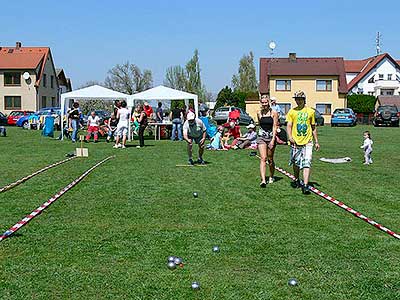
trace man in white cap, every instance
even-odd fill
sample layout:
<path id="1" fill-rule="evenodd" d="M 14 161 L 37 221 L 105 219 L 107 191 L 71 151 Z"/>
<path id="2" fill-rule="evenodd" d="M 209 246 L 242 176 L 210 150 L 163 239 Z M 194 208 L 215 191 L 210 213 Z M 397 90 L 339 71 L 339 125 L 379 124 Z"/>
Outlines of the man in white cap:
<path id="1" fill-rule="evenodd" d="M 257 135 L 256 131 L 255 130 L 256 126 L 252 123 L 245 127 L 248 129 L 248 132 L 243 135 L 243 136 L 236 139 L 232 142 L 232 148 L 236 150 L 237 149 L 243 149 L 250 146 L 252 143 L 256 143 Z"/>
<path id="2" fill-rule="evenodd" d="M 198 160 L 196 161 L 200 164 L 205 164 L 203 157 L 206 135 L 206 128 L 204 124 L 200 119 L 196 118 L 195 114 L 190 111 L 187 115 L 186 121 L 183 126 L 183 135 L 188 144 L 188 155 L 189 159 L 188 161 L 189 165 L 195 165 L 192 157 L 192 153 L 193 143 L 199 144 Z"/>
<path id="3" fill-rule="evenodd" d="M 297 188 L 301 187 L 303 194 L 310 194 L 309 185 L 308 187 L 309 181 L 312 157 L 313 145 L 317 151 L 321 148 L 319 147 L 317 131 L 315 120 L 315 111 L 311 108 L 305 106 L 306 96 L 303 91 L 299 91 L 294 94 L 294 97 L 297 107 L 291 109 L 286 116 L 287 124 L 287 131 L 291 147 L 290 160 L 290 165 L 293 165 L 294 175 L 296 179 L 291 183 L 292 187 Z M 299 177 L 300 173 L 300 170 L 303 170 L 303 176 L 304 184 L 301 186 Z"/>

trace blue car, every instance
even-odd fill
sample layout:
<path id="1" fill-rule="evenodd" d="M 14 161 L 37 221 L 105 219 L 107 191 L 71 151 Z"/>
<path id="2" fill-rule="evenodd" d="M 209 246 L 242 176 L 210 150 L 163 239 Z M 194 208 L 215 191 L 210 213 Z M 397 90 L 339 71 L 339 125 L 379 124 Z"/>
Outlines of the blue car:
<path id="1" fill-rule="evenodd" d="M 337 108 L 333 113 L 331 117 L 331 125 L 332 127 L 341 125 L 354 126 L 355 126 L 357 122 L 357 118 L 355 113 L 354 113 L 352 109 L 348 108 Z"/>
<path id="2" fill-rule="evenodd" d="M 38 117 L 40 120 L 40 116 L 45 115 L 51 115 L 55 117 L 55 124 L 58 128 L 59 126 L 59 121 L 61 113 L 61 111 L 60 107 L 47 107 L 41 109 L 34 114 L 34 116 Z M 17 121 L 16 126 L 21 127 L 25 129 L 29 129 L 29 117 L 31 116 L 25 116 L 23 117 L 22 117 Z"/>

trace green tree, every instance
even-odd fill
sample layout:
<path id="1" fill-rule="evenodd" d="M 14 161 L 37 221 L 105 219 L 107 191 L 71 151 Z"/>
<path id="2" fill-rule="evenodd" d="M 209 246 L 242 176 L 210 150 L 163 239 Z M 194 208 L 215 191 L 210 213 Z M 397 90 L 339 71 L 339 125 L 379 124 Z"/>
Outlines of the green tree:
<path id="1" fill-rule="evenodd" d="M 256 71 L 254 63 L 254 56 L 251 50 L 248 55 L 245 54 L 240 60 L 239 65 L 238 74 L 232 76 L 232 86 L 234 91 L 238 91 L 248 93 L 253 93 L 258 91 L 258 83 L 256 77 Z"/>
<path id="2" fill-rule="evenodd" d="M 164 84 L 169 87 L 198 95 L 200 101 L 206 101 L 209 97 L 206 88 L 201 81 L 201 72 L 199 60 L 199 53 L 197 49 L 195 49 L 193 56 L 186 64 L 185 67 L 179 66 L 174 66 L 167 68 L 166 75 L 164 80 Z"/>
<path id="3" fill-rule="evenodd" d="M 226 86 L 222 89 L 221 89 L 217 96 L 215 108 L 216 109 L 220 107 L 228 105 L 232 105 L 233 93 L 231 88 L 227 86 Z"/>
<path id="4" fill-rule="evenodd" d="M 173 66 L 168 68 L 167 67 L 166 75 L 164 81 L 164 85 L 171 88 L 183 91 L 186 91 L 187 82 L 186 69 L 180 66 Z"/>
<path id="5" fill-rule="evenodd" d="M 108 72 L 109 76 L 106 77 L 105 82 L 106 87 L 129 95 L 146 90 L 152 87 L 153 80 L 152 79 L 152 72 L 149 70 L 145 70 L 141 72 L 140 68 L 134 64 L 132 64 L 127 61 L 123 65 L 118 64 L 110 70 Z"/>
<path id="6" fill-rule="evenodd" d="M 375 107 L 376 99 L 375 97 L 370 95 L 356 94 L 352 94 L 347 96 L 347 106 L 357 113 L 370 113 L 374 112 Z"/>

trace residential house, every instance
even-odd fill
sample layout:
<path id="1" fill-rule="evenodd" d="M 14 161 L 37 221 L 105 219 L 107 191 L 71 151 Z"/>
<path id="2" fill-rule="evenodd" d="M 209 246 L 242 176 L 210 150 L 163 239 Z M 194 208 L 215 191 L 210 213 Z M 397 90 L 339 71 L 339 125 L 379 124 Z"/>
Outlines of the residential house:
<path id="1" fill-rule="evenodd" d="M 387 52 L 386 53 L 361 60 L 345 60 L 346 80 L 347 80 L 349 93 L 366 94 L 374 96 L 378 96 L 383 95 L 387 96 L 396 95 L 400 95 L 400 62 L 393 59 Z"/>
<path id="2" fill-rule="evenodd" d="M 67 78 L 65 74 L 65 71 L 61 68 L 57 68 L 56 71 L 56 75 L 58 80 L 60 92 L 60 94 L 72 91 L 72 84 L 70 78 Z"/>
<path id="3" fill-rule="evenodd" d="M 17 42 L 15 47 L 0 47 L 0 110 L 7 113 L 13 110 L 31 110 L 35 111 L 43 107 L 54 106 L 59 106 L 59 98 L 58 96 L 59 86 L 51 52 L 49 47 L 22 47 L 21 43 Z"/>
<path id="4" fill-rule="evenodd" d="M 297 90 L 303 90 L 307 95 L 306 105 L 319 111 L 323 116 L 326 123 L 330 123 L 331 113 L 337 108 L 346 107 L 347 85 L 343 58 L 338 57 L 328 58 L 323 57 L 317 58 L 298 58 L 295 53 L 290 53 L 288 58 L 260 58 L 260 77 L 259 90 L 261 94 L 267 94 L 277 98 L 277 102 L 286 113 L 292 108 L 296 106 L 293 95 Z M 246 100 L 246 110 L 256 121 L 256 113 L 259 108 L 258 100 Z"/>

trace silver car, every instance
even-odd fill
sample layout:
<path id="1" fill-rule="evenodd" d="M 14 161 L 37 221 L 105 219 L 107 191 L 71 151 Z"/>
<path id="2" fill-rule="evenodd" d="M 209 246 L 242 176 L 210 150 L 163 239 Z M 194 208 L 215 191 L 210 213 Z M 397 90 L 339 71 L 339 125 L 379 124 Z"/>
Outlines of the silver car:
<path id="1" fill-rule="evenodd" d="M 213 119 L 218 123 L 216 124 L 223 124 L 227 122 L 229 117 L 229 113 L 234 110 L 239 110 L 240 112 L 239 124 L 247 125 L 251 123 L 254 123 L 254 121 L 243 109 L 232 106 L 228 106 L 230 107 L 219 107 L 219 108 L 215 110 Z"/>

